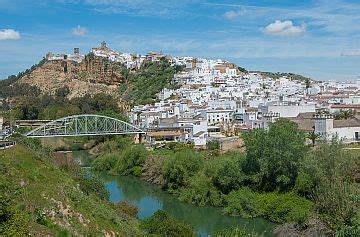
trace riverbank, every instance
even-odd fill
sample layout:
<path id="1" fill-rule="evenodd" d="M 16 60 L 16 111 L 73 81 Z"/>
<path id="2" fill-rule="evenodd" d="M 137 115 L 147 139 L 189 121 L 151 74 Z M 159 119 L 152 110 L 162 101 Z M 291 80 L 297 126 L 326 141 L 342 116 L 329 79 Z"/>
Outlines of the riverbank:
<path id="1" fill-rule="evenodd" d="M 213 206 L 222 208 L 222 213 L 227 215 L 247 217 L 262 217 L 274 222 L 283 226 L 282 233 L 286 230 L 292 230 L 295 235 L 307 233 L 314 235 L 332 235 L 336 232 L 352 235 L 358 231 L 356 219 L 359 215 L 359 203 L 351 197 L 359 191 L 359 184 L 356 178 L 357 172 L 359 166 L 358 153 L 349 153 L 342 149 L 342 145 L 334 141 L 330 144 L 325 143 L 311 149 L 304 142 L 304 135 L 298 131 L 295 125 L 286 121 L 278 121 L 269 132 L 256 130 L 244 136 L 246 147 L 246 152 L 231 152 L 219 155 L 215 150 L 195 150 L 184 144 L 168 144 L 161 149 L 149 151 L 140 145 L 132 145 L 121 139 L 114 140 L 107 144 L 93 164 L 94 169 L 118 175 L 133 175 L 159 185 L 182 201 L 200 206 Z M 342 192 L 345 187 L 348 192 Z"/>
<path id="2" fill-rule="evenodd" d="M 103 173 L 99 173 L 99 178 L 105 182 L 105 186 L 110 194 L 110 200 L 114 202 L 127 201 L 138 207 L 139 210 L 138 215 L 139 219 L 144 219 L 152 215 L 158 210 L 162 210 L 177 219 L 185 222 L 191 225 L 199 235 L 205 237 L 227 228 L 238 227 L 256 235 L 263 236 L 274 236 L 272 232 L 275 225 L 261 218 L 243 218 L 226 216 L 222 215 L 220 208 L 210 207 L 200 207 L 192 204 L 181 202 L 173 195 L 163 191 L 160 186 L 151 184 L 147 182 L 143 181 L 136 177 L 128 176 L 114 176 Z"/>
<path id="3" fill-rule="evenodd" d="M 43 157 L 20 143 L 13 147 L 0 152 L 0 214 L 1 218 L 0 231 L 0 236 L 71 236 L 98 235 L 141 236 L 146 233 L 140 228 L 140 221 L 126 215 L 107 203 L 107 191 L 99 186 L 95 181 L 86 179 L 79 170 L 74 174 L 56 166 L 48 157 Z"/>

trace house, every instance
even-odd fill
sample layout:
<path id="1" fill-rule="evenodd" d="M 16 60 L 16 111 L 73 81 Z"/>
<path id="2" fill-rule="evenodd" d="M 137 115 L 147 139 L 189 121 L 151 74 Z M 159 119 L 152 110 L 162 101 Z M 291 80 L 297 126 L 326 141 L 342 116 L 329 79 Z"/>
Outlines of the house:
<path id="1" fill-rule="evenodd" d="M 360 117 L 358 116 L 350 119 L 342 120 L 334 120 L 334 117 L 331 115 L 315 115 L 315 132 L 321 136 L 326 139 L 331 139 L 334 135 L 345 142 L 349 142 L 360 141 Z"/>
<path id="2" fill-rule="evenodd" d="M 315 105 L 313 104 L 311 105 L 273 105 L 263 106 L 261 109 L 263 114 L 268 113 L 279 113 L 280 117 L 297 117 L 300 113 L 311 112 L 315 112 Z"/>
<path id="3" fill-rule="evenodd" d="M 210 110 L 206 111 L 206 117 L 209 124 L 217 124 L 223 122 L 230 122 L 233 120 L 232 116 L 234 112 L 234 110 L 228 109 L 216 109 L 214 110 Z"/>

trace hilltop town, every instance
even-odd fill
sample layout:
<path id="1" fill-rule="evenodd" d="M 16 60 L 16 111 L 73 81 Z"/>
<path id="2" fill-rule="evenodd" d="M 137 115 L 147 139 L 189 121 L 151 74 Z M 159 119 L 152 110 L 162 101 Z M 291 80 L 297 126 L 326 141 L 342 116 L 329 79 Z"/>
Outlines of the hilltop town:
<path id="1" fill-rule="evenodd" d="M 128 109 L 128 117 L 133 124 L 147 131 L 147 142 L 154 144 L 166 141 L 175 141 L 193 144 L 198 147 L 204 147 L 210 141 L 218 141 L 225 150 L 240 146 L 238 135 L 242 132 L 258 128 L 268 128 L 270 124 L 280 118 L 286 118 L 298 124 L 299 129 L 309 134 L 314 133 L 330 139 L 334 134 L 348 143 L 360 140 L 360 119 L 358 114 L 360 110 L 360 80 L 353 82 L 328 81 L 324 82 L 316 81 L 299 75 L 274 73 L 250 72 L 245 69 L 227 61 L 190 57 L 185 57 L 165 55 L 161 52 L 151 52 L 145 55 L 118 52 L 109 48 L 104 41 L 100 46 L 94 48 L 86 55 L 80 54 L 79 48 L 75 48 L 73 54 L 56 54 L 49 52 L 40 66 L 20 78 L 19 83 L 26 83 L 37 87 L 44 92 L 50 92 L 66 86 L 70 88 L 69 98 L 78 97 L 88 94 L 95 94 L 101 92 L 113 95 L 115 100 L 120 97 L 117 89 L 123 85 L 127 91 L 132 85 L 126 83 L 130 80 L 126 74 L 131 74 L 141 69 L 146 63 L 167 61 L 171 67 L 179 68 L 156 96 L 154 103 L 146 104 L 133 103 Z M 138 93 L 145 94 L 141 89 Z M 141 77 L 139 83 L 143 83 Z"/>

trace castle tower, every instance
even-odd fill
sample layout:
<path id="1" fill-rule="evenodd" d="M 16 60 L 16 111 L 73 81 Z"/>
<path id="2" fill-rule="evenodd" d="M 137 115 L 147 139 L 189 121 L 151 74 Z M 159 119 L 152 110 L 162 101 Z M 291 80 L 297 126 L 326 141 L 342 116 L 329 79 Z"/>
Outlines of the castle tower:
<path id="1" fill-rule="evenodd" d="M 80 52 L 79 49 L 80 48 L 74 48 L 74 55 L 78 56 Z"/>
<path id="2" fill-rule="evenodd" d="M 270 112 L 271 113 L 267 113 L 263 114 L 262 122 L 263 124 L 263 128 L 265 129 L 269 129 L 270 125 L 275 122 L 276 122 L 276 120 L 280 118 L 280 113 L 276 113 Z"/>
<path id="3" fill-rule="evenodd" d="M 315 115 L 314 120 L 315 118 L 315 133 L 320 135 L 324 138 L 327 139 L 331 138 L 331 137 L 333 133 L 333 127 L 334 117 L 331 115 Z"/>
<path id="4" fill-rule="evenodd" d="M 101 44 L 101 49 L 107 49 L 107 45 L 105 41 L 102 41 Z"/>

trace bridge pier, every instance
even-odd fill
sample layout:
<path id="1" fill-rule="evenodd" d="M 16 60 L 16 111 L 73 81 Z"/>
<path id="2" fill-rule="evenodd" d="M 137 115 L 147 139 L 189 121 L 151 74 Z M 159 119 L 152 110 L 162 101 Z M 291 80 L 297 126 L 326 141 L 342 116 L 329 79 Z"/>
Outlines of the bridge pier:
<path id="1" fill-rule="evenodd" d="M 145 138 L 144 134 L 140 133 L 136 133 L 138 134 L 135 134 L 133 138 L 133 142 L 136 144 L 140 144 L 144 143 L 145 139 Z"/>

